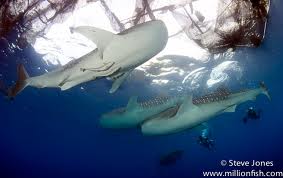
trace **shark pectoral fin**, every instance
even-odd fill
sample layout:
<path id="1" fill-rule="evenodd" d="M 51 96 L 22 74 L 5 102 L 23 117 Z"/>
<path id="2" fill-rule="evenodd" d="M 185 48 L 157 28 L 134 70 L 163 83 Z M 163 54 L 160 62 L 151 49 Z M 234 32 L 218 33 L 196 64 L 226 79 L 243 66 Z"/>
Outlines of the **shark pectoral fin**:
<path id="1" fill-rule="evenodd" d="M 80 27 L 73 28 L 72 31 L 77 32 L 83 35 L 92 41 L 96 44 L 99 51 L 100 57 L 103 57 L 103 54 L 104 50 L 109 43 L 115 38 L 119 36 L 114 34 L 113 33 L 105 30 L 94 27 L 88 26 L 78 26 Z"/>
<path id="2" fill-rule="evenodd" d="M 77 82 L 71 81 L 73 82 L 65 82 L 62 86 L 61 84 L 60 88 L 62 91 L 67 90 L 77 85 L 79 83 Z"/>
<path id="3" fill-rule="evenodd" d="M 126 110 L 131 110 L 137 107 L 138 107 L 139 103 L 138 105 L 137 98 L 139 97 L 135 96 L 132 96 L 129 100 L 128 104 L 127 105 Z"/>
<path id="4" fill-rule="evenodd" d="M 223 112 L 235 112 L 236 108 L 237 105 L 233 105 L 229 107 L 224 110 Z"/>
<path id="5" fill-rule="evenodd" d="M 120 86 L 125 80 L 129 75 L 131 71 L 124 73 L 123 74 L 118 76 L 119 77 L 111 77 L 115 80 L 114 81 L 111 88 L 109 92 L 112 93 L 114 93 Z"/>
<path id="6" fill-rule="evenodd" d="M 193 104 L 192 99 L 192 95 L 188 95 L 190 96 L 187 96 L 181 105 L 178 111 L 177 115 L 185 112 L 186 111 L 198 108 L 197 106 Z"/>

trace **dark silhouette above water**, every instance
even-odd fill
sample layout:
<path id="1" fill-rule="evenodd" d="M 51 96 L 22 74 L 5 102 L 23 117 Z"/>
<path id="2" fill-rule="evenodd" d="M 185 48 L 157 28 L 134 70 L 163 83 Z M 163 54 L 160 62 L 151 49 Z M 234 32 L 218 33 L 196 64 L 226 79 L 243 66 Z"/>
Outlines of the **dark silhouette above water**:
<path id="1" fill-rule="evenodd" d="M 176 164 L 176 162 L 182 158 L 184 151 L 182 150 L 177 150 L 170 152 L 165 155 L 161 156 L 160 161 L 159 159 L 159 164 L 162 166 L 167 166 Z"/>

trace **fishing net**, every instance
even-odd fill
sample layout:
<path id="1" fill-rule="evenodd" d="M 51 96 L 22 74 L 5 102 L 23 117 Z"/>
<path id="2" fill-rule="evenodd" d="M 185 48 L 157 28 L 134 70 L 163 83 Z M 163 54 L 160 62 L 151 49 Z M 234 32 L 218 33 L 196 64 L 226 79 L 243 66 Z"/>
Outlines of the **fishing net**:
<path id="1" fill-rule="evenodd" d="M 6 46 L 12 50 L 17 47 L 24 47 L 28 42 L 33 43 L 36 38 L 40 36 L 43 36 L 46 29 L 55 22 L 59 22 L 59 21 L 64 19 L 64 15 L 73 10 L 78 0 L 48 0 L 44 1 L 40 0 L 2 0 L 0 3 L 0 38 L 2 46 Z M 8 43 L 12 41 L 15 42 L 12 46 Z M 11 35 L 11 33 L 15 34 L 17 35 Z"/>
<path id="2" fill-rule="evenodd" d="M 121 1 L 121 7 L 117 10 L 112 9 L 113 0 L 48 0 L 44 1 L 38 0 L 29 0 L 25 1 L 19 0 L 2 0 L 0 3 L 0 43 L 12 48 L 25 46 L 27 42 L 34 43 L 37 37 L 43 37 L 46 32 L 51 25 L 57 22 L 64 21 L 68 16 L 69 12 L 73 12 L 74 10 L 92 3 L 98 3 L 105 13 L 114 31 L 120 32 L 127 28 L 146 21 L 158 19 L 167 15 L 172 16 L 181 27 L 180 33 L 185 33 L 187 37 L 203 48 L 213 53 L 219 53 L 231 48 L 242 47 L 256 47 L 260 45 L 264 37 L 269 6 L 269 0 L 180 0 L 176 1 L 172 0 L 138 0 L 134 1 L 134 8 L 127 4 Z M 205 12 L 210 10 L 203 10 L 205 6 L 209 7 L 211 2 L 217 2 L 217 7 L 215 12 L 209 14 Z M 14 36 L 16 42 L 12 47 L 9 42 L 12 40 L 6 38 L 14 31 L 18 35 Z M 121 14 L 124 8 L 129 8 L 133 9 L 131 13 L 126 14 L 127 18 L 121 18 Z"/>
<path id="3" fill-rule="evenodd" d="M 214 18 L 211 18 L 204 15 L 196 8 L 194 8 L 194 0 L 189 8 L 182 7 L 181 10 L 177 9 L 171 11 L 174 17 L 187 36 L 200 46 L 208 50 L 212 53 L 217 53 L 225 51 L 230 48 L 234 49 L 237 47 L 258 47 L 264 39 L 269 5 L 269 0 L 218 0 L 218 2 Z"/>

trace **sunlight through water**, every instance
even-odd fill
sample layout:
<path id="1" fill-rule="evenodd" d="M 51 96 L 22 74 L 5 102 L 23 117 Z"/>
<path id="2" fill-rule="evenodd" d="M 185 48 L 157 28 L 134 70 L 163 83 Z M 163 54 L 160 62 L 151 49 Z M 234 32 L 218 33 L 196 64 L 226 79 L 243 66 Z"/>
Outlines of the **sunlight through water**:
<path id="1" fill-rule="evenodd" d="M 229 79 L 225 71 L 233 71 L 240 72 L 239 66 L 233 62 L 226 62 L 221 59 L 224 64 L 218 63 L 213 66 L 206 65 L 212 60 L 216 59 L 206 50 L 197 45 L 194 41 L 188 38 L 182 31 L 182 27 L 179 25 L 171 12 L 169 11 L 163 13 L 155 12 L 156 18 L 164 21 L 168 29 L 170 38 L 165 49 L 153 58 L 136 69 L 144 72 L 145 76 L 151 79 L 152 84 L 166 86 L 171 89 L 186 85 L 184 89 L 196 89 L 199 87 L 210 87 L 217 83 L 222 82 Z M 38 53 L 43 54 L 43 58 L 47 64 L 58 65 L 63 65 L 74 59 L 76 59 L 96 48 L 96 45 L 78 33 L 71 34 L 69 28 L 85 25 L 98 27 L 118 34 L 112 27 L 110 22 L 103 8 L 99 2 L 93 2 L 91 3 L 79 3 L 74 12 L 69 15 L 63 22 L 54 24 L 49 28 L 44 37 L 37 38 L 33 46 Z M 166 0 L 155 0 L 152 5 L 153 9 L 168 5 L 180 3 L 180 8 L 176 8 L 176 12 L 181 13 L 185 15 L 185 11 L 197 11 L 204 16 L 204 23 L 213 25 L 214 21 L 217 17 L 218 0 L 182 0 L 178 1 Z M 131 0 L 125 0 L 121 1 L 106 1 L 110 8 L 121 21 L 132 16 L 135 8 L 135 1 Z M 177 83 L 171 76 L 180 78 Z M 184 58 L 172 57 L 177 55 L 180 56 L 185 56 Z M 182 4 L 187 4 L 185 8 L 181 7 Z M 208 78 L 206 82 L 200 81 L 206 78 Z M 145 20 L 150 20 L 147 16 Z M 126 29 L 130 24 L 126 24 Z M 202 85 L 203 82 L 206 86 Z"/>

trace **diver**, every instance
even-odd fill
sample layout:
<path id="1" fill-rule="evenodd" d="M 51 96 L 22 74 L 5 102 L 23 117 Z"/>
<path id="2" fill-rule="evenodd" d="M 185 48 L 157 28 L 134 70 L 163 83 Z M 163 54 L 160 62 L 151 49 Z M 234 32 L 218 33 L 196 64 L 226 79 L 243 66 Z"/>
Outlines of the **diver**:
<path id="1" fill-rule="evenodd" d="M 199 134 L 198 142 L 200 145 L 210 150 L 212 150 L 214 147 L 214 140 L 209 137 L 211 137 L 211 133 L 209 129 L 210 128 L 206 128 L 202 130 L 200 136 Z"/>
<path id="2" fill-rule="evenodd" d="M 260 118 L 262 112 L 259 108 L 257 111 L 254 107 L 251 107 L 247 109 L 245 117 L 243 118 L 243 122 L 246 123 L 247 123 L 248 119 L 255 120 L 261 119 Z"/>

